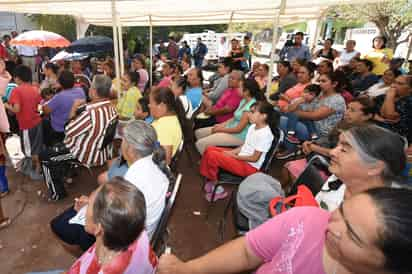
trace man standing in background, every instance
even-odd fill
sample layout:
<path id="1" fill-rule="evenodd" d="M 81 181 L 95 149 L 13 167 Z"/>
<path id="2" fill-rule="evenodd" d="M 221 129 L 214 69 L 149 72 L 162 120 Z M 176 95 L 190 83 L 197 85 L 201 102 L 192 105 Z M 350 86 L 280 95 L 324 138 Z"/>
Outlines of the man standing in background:
<path id="1" fill-rule="evenodd" d="M 167 48 L 168 54 L 168 58 L 171 60 L 177 60 L 178 56 L 178 52 L 179 50 L 178 46 L 175 41 L 173 36 L 170 36 L 169 38 L 169 42 Z"/>

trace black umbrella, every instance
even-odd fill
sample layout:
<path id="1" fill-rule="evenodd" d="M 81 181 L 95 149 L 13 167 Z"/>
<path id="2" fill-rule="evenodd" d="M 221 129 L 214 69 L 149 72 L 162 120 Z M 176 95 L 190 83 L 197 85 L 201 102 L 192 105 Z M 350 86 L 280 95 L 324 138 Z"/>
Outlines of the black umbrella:
<path id="1" fill-rule="evenodd" d="M 111 38 L 103 36 L 91 36 L 87 37 L 81 38 L 71 43 L 67 50 L 70 52 L 86 53 L 109 52 L 113 52 L 113 41 Z"/>

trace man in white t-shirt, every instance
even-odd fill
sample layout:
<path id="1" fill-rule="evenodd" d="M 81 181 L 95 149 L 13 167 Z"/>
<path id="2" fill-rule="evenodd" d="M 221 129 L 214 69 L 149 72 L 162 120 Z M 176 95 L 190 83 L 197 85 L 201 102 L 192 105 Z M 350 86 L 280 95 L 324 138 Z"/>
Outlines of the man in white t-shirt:
<path id="1" fill-rule="evenodd" d="M 38 82 L 38 80 L 36 76 L 36 57 L 38 53 L 36 47 L 25 46 L 21 45 L 17 45 L 16 48 L 18 52 L 18 55 L 21 57 L 23 65 L 30 67 L 32 74 L 32 81 Z"/>
<path id="2" fill-rule="evenodd" d="M 228 56 L 229 52 L 229 47 L 227 42 L 226 37 L 221 37 L 220 41 L 218 45 L 218 59 L 221 60 Z"/>

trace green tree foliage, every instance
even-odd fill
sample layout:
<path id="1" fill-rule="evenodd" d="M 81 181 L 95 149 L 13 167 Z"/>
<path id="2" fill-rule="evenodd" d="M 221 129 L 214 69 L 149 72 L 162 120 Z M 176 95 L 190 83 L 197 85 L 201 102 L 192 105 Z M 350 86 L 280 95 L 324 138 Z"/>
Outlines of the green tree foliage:
<path id="1" fill-rule="evenodd" d="M 31 20 L 37 24 L 40 29 L 57 33 L 72 41 L 76 39 L 76 24 L 74 19 L 72 16 L 64 15 L 44 15 L 34 14 L 29 16 Z"/>
<path id="2" fill-rule="evenodd" d="M 407 0 L 392 0 L 383 2 L 358 5 L 343 5 L 332 8 L 331 13 L 341 20 L 347 21 L 348 23 L 353 22 L 371 22 L 375 24 L 379 30 L 381 34 L 388 38 L 388 42 L 387 46 L 395 50 L 399 44 L 408 41 L 409 37 L 405 39 L 400 40 L 403 31 L 409 29 L 412 25 L 412 2 Z"/>

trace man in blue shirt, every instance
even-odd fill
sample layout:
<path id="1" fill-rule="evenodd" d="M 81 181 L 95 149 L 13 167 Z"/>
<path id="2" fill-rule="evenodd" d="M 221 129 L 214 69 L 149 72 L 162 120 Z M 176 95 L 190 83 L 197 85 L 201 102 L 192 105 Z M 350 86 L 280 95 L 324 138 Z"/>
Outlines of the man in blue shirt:
<path id="1" fill-rule="evenodd" d="M 304 36 L 305 35 L 301 32 L 297 32 L 295 35 L 294 39 L 294 43 L 293 45 L 289 45 L 285 44 L 279 55 L 281 60 L 285 60 L 292 61 L 296 59 L 302 59 L 306 61 L 310 61 L 311 60 L 311 56 L 310 52 L 309 47 L 305 45 L 302 43 Z"/>
<path id="2" fill-rule="evenodd" d="M 195 67 L 199 68 L 202 66 L 203 60 L 206 55 L 208 51 L 208 50 L 207 46 L 203 43 L 200 37 L 199 36 L 196 47 L 194 50 L 193 55 L 194 55 Z"/>

